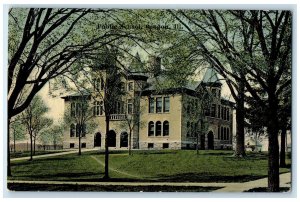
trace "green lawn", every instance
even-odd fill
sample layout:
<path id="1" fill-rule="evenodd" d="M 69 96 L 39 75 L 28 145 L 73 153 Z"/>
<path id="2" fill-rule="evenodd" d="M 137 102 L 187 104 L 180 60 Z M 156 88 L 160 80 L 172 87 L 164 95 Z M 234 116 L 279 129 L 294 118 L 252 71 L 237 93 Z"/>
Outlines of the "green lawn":
<path id="1" fill-rule="evenodd" d="M 201 151 L 199 156 L 195 155 L 195 151 L 187 150 L 171 151 L 165 150 L 163 151 L 135 151 L 133 156 L 128 156 L 127 152 L 113 152 L 110 156 L 109 164 L 111 181 L 154 181 L 187 182 L 239 182 L 253 180 L 267 176 L 267 157 L 265 153 L 249 153 L 247 157 L 243 159 L 232 157 L 232 151 Z M 12 171 L 13 177 L 8 179 L 29 180 L 48 180 L 77 181 L 101 181 L 104 173 L 104 156 L 103 152 L 87 152 L 79 156 L 75 154 L 38 159 L 31 161 L 22 161 L 12 162 Z M 282 172 L 287 172 L 291 169 L 286 168 L 279 170 Z"/>

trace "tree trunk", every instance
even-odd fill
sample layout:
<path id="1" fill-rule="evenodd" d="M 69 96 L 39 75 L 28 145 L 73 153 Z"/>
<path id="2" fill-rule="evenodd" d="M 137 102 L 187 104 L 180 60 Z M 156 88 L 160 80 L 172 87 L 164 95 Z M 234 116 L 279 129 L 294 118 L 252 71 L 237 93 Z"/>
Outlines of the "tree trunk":
<path id="1" fill-rule="evenodd" d="M 105 172 L 104 179 L 109 179 L 109 169 L 108 171 L 109 165 L 109 155 L 108 140 L 109 124 L 109 115 L 106 115 L 106 120 L 105 118 L 106 123 L 106 127 L 105 142 Z"/>
<path id="2" fill-rule="evenodd" d="M 268 121 L 268 135 L 269 139 L 268 150 L 269 159 L 268 160 L 268 185 L 269 191 L 274 192 L 279 192 L 279 154 L 278 133 L 278 107 L 276 98 L 275 93 L 269 93 L 268 98 L 269 108 L 267 113 Z"/>
<path id="3" fill-rule="evenodd" d="M 8 119 L 8 123 L 6 124 L 8 124 L 7 131 L 8 132 L 7 139 L 7 176 L 12 176 L 11 169 L 10 154 L 10 119 Z"/>
<path id="4" fill-rule="evenodd" d="M 129 153 L 127 154 L 131 155 L 132 153 L 131 152 L 131 148 L 132 140 L 131 142 L 132 133 L 132 129 L 130 129 L 129 134 L 129 147 L 128 151 Z"/>
<path id="5" fill-rule="evenodd" d="M 280 157 L 280 167 L 282 167 L 282 168 L 286 167 L 285 155 L 286 145 L 286 127 L 283 127 L 281 131 L 281 142 Z"/>
<path id="6" fill-rule="evenodd" d="M 79 145 L 78 150 L 79 148 L 78 155 L 81 155 L 81 132 L 79 132 L 79 138 L 78 136 L 79 140 Z"/>
<path id="7" fill-rule="evenodd" d="M 199 133 L 197 133 L 196 142 L 196 154 L 199 155 Z"/>
<path id="8" fill-rule="evenodd" d="M 242 82 L 240 82 L 240 88 L 238 96 L 238 100 L 236 100 L 237 104 L 236 109 L 236 123 L 237 127 L 236 136 L 236 145 L 235 156 L 242 157 L 246 156 L 245 149 L 245 143 L 244 124 L 245 115 L 244 108 L 244 88 Z"/>
<path id="9" fill-rule="evenodd" d="M 33 159 L 33 136 L 31 131 L 30 134 L 30 159 L 28 160 L 32 161 Z"/>
<path id="10" fill-rule="evenodd" d="M 33 155 L 35 155 L 36 141 L 36 136 L 34 136 L 34 142 L 33 151 Z"/>
<path id="11" fill-rule="evenodd" d="M 15 129 L 13 134 L 14 134 L 13 138 L 14 136 L 14 140 L 12 141 L 14 141 L 13 148 L 14 153 L 16 153 L 16 138 Z"/>

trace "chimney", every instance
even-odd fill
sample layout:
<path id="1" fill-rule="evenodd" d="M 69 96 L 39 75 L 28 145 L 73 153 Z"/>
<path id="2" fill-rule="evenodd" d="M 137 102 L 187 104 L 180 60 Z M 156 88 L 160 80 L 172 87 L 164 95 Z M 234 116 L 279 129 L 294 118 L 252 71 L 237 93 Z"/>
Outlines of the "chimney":
<path id="1" fill-rule="evenodd" d="M 161 58 L 156 56 L 149 56 L 149 61 L 148 59 L 150 72 L 154 74 L 154 76 L 158 76 L 161 72 Z"/>

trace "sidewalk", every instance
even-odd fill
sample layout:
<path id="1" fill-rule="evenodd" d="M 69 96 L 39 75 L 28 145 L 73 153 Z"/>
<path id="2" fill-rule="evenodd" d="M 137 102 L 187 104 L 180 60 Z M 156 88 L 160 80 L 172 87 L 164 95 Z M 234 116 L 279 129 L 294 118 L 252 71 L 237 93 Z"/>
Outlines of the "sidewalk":
<path id="1" fill-rule="evenodd" d="M 33 159 L 35 159 L 47 157 L 57 156 L 69 154 L 76 153 L 78 153 L 78 149 L 73 149 L 75 150 L 71 150 L 59 152 L 50 154 L 46 154 L 33 156 Z M 11 159 L 11 162 L 15 161 L 24 160 L 29 160 L 30 157 L 29 156 L 25 157 L 15 158 Z M 82 152 L 93 151 L 96 151 L 100 149 L 98 148 L 95 148 L 91 149 L 82 149 L 81 153 Z"/>
<path id="2" fill-rule="evenodd" d="M 230 185 L 224 186 L 226 187 L 213 191 L 216 192 L 241 192 L 249 190 L 254 188 L 263 187 L 267 187 L 268 185 L 268 178 L 263 178 L 257 180 L 241 183 L 233 183 Z M 285 173 L 280 175 L 280 187 L 291 187 L 291 173 L 289 172 L 290 173 Z"/>
<path id="3" fill-rule="evenodd" d="M 87 182 L 65 181 L 67 182 L 61 181 L 32 181 L 12 180 L 8 180 L 7 183 L 19 183 L 38 184 L 42 184 L 63 185 L 102 185 L 106 186 L 110 185 L 117 186 L 123 185 L 121 186 L 153 186 L 157 185 L 162 186 L 188 186 L 211 187 L 219 187 L 221 188 L 216 190 L 212 192 L 241 192 L 260 187 L 267 187 L 267 177 L 262 179 L 257 180 L 241 183 L 214 183 L 216 182 L 208 183 L 193 183 L 171 182 Z M 280 175 L 280 187 L 290 187 L 291 177 L 291 173 L 285 173 Z"/>

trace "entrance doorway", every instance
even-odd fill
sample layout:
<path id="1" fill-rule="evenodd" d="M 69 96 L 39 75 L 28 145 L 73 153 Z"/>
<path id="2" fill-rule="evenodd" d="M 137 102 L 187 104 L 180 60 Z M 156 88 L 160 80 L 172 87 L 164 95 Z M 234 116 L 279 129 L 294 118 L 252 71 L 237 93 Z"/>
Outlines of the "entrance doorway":
<path id="1" fill-rule="evenodd" d="M 99 132 L 97 132 L 94 137 L 94 147 L 101 147 L 101 133 Z"/>
<path id="2" fill-rule="evenodd" d="M 200 148 L 201 150 L 205 150 L 205 135 L 201 135 L 200 138 Z"/>
<path id="3" fill-rule="evenodd" d="M 208 134 L 208 148 L 209 150 L 213 150 L 214 148 L 214 136 L 212 131 L 211 130 Z"/>
<path id="4" fill-rule="evenodd" d="M 116 147 L 116 134 L 114 130 L 110 130 L 108 133 L 108 138 L 107 136 L 108 140 L 108 147 Z"/>
<path id="5" fill-rule="evenodd" d="M 126 132 L 122 132 L 120 138 L 120 147 L 128 147 L 128 133 Z"/>

